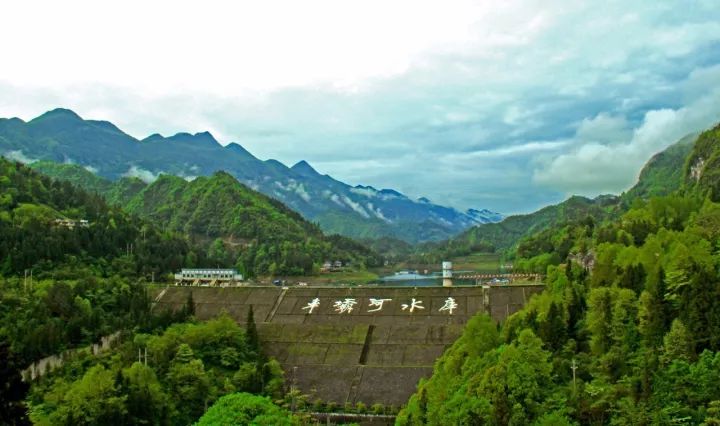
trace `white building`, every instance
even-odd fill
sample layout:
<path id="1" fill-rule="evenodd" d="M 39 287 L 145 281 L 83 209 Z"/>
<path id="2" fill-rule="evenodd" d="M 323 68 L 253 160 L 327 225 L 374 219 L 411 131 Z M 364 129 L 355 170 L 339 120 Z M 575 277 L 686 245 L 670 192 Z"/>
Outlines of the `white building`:
<path id="1" fill-rule="evenodd" d="M 211 268 L 195 269 L 189 269 L 183 268 L 181 272 L 175 274 L 175 279 L 176 285 L 191 285 L 214 286 L 224 286 L 237 283 L 243 280 L 243 276 L 234 269 L 215 269 Z"/>

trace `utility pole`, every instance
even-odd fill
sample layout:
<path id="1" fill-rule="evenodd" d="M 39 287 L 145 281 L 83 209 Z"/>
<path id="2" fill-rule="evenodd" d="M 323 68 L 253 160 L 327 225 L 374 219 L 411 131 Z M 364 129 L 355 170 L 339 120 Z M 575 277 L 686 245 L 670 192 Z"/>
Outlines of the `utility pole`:
<path id="1" fill-rule="evenodd" d="M 576 391 L 576 371 L 578 367 L 574 358 L 573 358 L 571 367 L 573 374 L 573 392 L 575 395 Z"/>

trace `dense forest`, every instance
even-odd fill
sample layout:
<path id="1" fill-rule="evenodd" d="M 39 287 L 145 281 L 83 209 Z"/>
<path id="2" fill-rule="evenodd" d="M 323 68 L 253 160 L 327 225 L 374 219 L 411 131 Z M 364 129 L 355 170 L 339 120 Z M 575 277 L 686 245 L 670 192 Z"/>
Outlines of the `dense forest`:
<path id="1" fill-rule="evenodd" d="M 179 312 L 153 312 L 149 280 L 174 271 L 191 258 L 209 260 L 202 249 L 180 233 L 164 229 L 107 203 L 99 196 L 79 189 L 66 182 L 52 180 L 23 165 L 0 159 L 0 259 L 0 355 L 3 361 L 0 370 L 0 423 L 63 425 L 94 424 L 189 424 L 198 420 L 217 398 L 230 394 L 257 402 L 254 409 L 244 414 L 264 425 L 279 412 L 285 422 L 295 421 L 276 403 L 284 397 L 283 373 L 277 362 L 262 355 L 251 313 L 246 332 L 227 316 L 204 323 L 195 321 L 192 297 Z M 27 384 L 21 380 L 20 370 L 43 357 L 86 346 L 119 331 L 121 346 L 98 356 L 80 349 L 56 372 Z M 138 354 L 149 354 L 140 360 Z"/>
<path id="2" fill-rule="evenodd" d="M 422 382 L 398 419 L 398 424 L 524 424 L 550 425 L 591 424 L 637 425 L 666 424 L 720 424 L 720 305 L 716 302 L 720 294 L 720 168 L 720 126 L 701 134 L 682 168 L 683 186 L 672 195 L 633 200 L 631 205 L 617 220 L 597 221 L 590 218 L 555 227 L 521 243 L 517 254 L 525 263 L 547 266 L 546 290 L 498 328 L 487 316 L 477 316 L 469 323 L 460 339 L 437 361 L 432 378 Z"/>
<path id="3" fill-rule="evenodd" d="M 62 371 L 42 380 L 33 386 L 28 398 L 30 417 L 33 423 L 43 425 L 69 425 L 86 424 L 107 425 L 168 424 L 190 424 L 198 420 L 219 397 L 240 392 L 266 396 L 276 401 L 283 398 L 283 373 L 277 361 L 262 356 L 256 334 L 244 332 L 230 317 L 223 316 L 204 323 L 189 322 L 172 325 L 159 334 L 135 333 L 119 348 L 104 356 L 79 358 L 64 366 Z M 283 410 L 271 404 L 266 417 Z M 282 418 L 289 422 L 289 415 Z"/>
<path id="4" fill-rule="evenodd" d="M 206 247 L 208 259 L 188 259 L 187 266 L 200 263 L 215 266 L 235 267 L 246 276 L 271 275 L 300 275 L 317 273 L 325 260 L 337 260 L 362 268 L 381 265 L 382 258 L 371 249 L 348 238 L 337 235 L 325 236 L 318 226 L 305 220 L 297 213 L 276 200 L 252 190 L 227 173 L 218 172 L 208 177 L 199 177 L 189 182 L 182 178 L 164 174 L 151 184 L 145 184 L 136 179 L 124 178 L 112 183 L 76 165 L 39 162 L 31 166 L 37 170 L 102 195 L 113 205 L 121 205 L 128 211 L 170 230 L 187 236 L 195 246 Z"/>
<path id="5" fill-rule="evenodd" d="M 241 262 L 242 256 L 227 247 L 250 247 L 262 235 L 283 235 L 278 239 L 268 238 L 270 246 L 314 240 L 330 249 L 363 254 L 366 246 L 338 236 L 327 236 L 282 206 L 255 205 L 233 178 L 220 174 L 191 183 L 169 176 L 159 179 L 156 187 L 141 184 L 127 200 L 136 217 L 95 194 L 43 176 L 23 165 L 2 160 L 0 224 L 2 265 L 0 284 L 0 354 L 6 361 L 0 371 L 0 422 L 15 424 L 223 424 L 305 424 L 311 420 L 297 412 L 334 409 L 320 404 L 311 408 L 299 393 L 287 392 L 280 364 L 262 354 L 251 311 L 244 330 L 226 315 L 207 322 L 195 321 L 192 295 L 178 312 L 153 312 L 146 282 L 153 274 L 162 275 L 187 262 Z M 477 315 L 466 326 L 462 335 L 436 363 L 432 377 L 423 381 L 396 419 L 398 424 L 474 424 L 597 425 L 720 424 L 720 304 L 720 146 L 720 126 L 702 133 L 693 144 L 685 141 L 651 160 L 635 187 L 618 198 L 572 199 L 540 214 L 533 233 L 516 237 L 509 249 L 516 269 L 546 273 L 546 290 L 499 326 L 486 315 Z M 114 350 L 97 356 L 81 354 L 30 386 L 21 382 L 18 371 L 40 357 L 89 344 L 116 330 L 122 333 L 122 344 Z M 242 211 L 257 209 L 269 222 L 252 230 L 233 218 Z M 380 248 L 404 257 L 416 249 L 389 239 L 373 242 Z M 68 227 L 55 219 L 89 222 Z M 127 195 L 134 182 L 128 179 L 121 185 Z M 487 249 L 486 242 L 476 241 L 473 249 Z M 231 193 L 209 200 L 211 193 L 227 191 Z M 218 230 L 232 229 L 231 237 Z M 367 408 L 346 407 L 363 413 Z"/>

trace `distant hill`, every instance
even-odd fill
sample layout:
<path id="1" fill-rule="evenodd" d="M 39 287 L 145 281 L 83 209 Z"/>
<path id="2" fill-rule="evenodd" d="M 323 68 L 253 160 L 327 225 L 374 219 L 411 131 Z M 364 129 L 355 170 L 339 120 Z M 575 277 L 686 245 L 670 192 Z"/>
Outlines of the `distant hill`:
<path id="1" fill-rule="evenodd" d="M 482 225 L 471 228 L 445 244 L 450 252 L 465 253 L 475 251 L 475 247 L 481 249 L 490 246 L 497 250 L 509 249 L 521 239 L 548 228 L 569 221 L 581 220 L 587 216 L 598 218 L 606 217 L 618 203 L 619 198 L 614 196 L 602 196 L 592 199 L 580 196 L 574 196 L 558 204 L 548 206 L 530 214 L 509 216 L 501 222 Z"/>
<path id="2" fill-rule="evenodd" d="M 392 189 L 378 189 L 368 186 L 352 186 L 319 173 L 307 162 L 301 161 L 290 168 L 275 160 L 260 161 L 237 143 L 221 146 L 208 131 L 194 134 L 182 133 L 167 137 L 157 134 L 138 140 L 128 135 L 111 123 L 103 121 L 85 120 L 69 109 L 55 109 L 27 122 L 16 118 L 0 120 L 0 154 L 23 161 L 48 160 L 57 163 L 75 163 L 98 175 L 114 181 L 126 177 L 135 177 L 150 182 L 163 173 L 188 178 L 211 175 L 217 171 L 226 171 L 249 187 L 281 201 L 307 219 L 318 223 L 323 230 L 353 237 L 374 238 L 386 236 L 413 242 L 445 239 L 477 224 L 498 221 L 503 216 L 486 210 L 471 210 L 464 212 L 435 204 L 424 198 L 414 200 Z"/>
<path id="3" fill-rule="evenodd" d="M 108 201 L 167 229 L 185 234 L 202 246 L 211 246 L 209 257 L 218 259 L 221 264 L 236 264 L 245 274 L 254 275 L 276 274 L 291 275 L 313 273 L 326 259 L 338 260 L 359 266 L 376 265 L 382 261 L 372 250 L 345 237 L 325 236 L 320 228 L 278 201 L 249 188 L 227 173 L 219 171 L 211 176 L 201 176 L 191 181 L 175 176 L 164 174 L 148 185 L 137 178 L 123 178 L 114 182 L 97 176 L 77 164 L 63 164 L 41 161 L 30 165 L 37 170 L 72 182 L 104 195 Z"/>
<path id="4" fill-rule="evenodd" d="M 516 245 L 520 240 L 555 226 L 563 225 L 569 222 L 579 221 L 589 216 L 598 221 L 620 214 L 621 210 L 629 207 L 634 200 L 669 194 L 682 188 L 685 184 L 694 185 L 696 181 L 698 185 L 713 186 L 712 182 L 720 182 L 713 173 L 701 174 L 708 164 L 720 162 L 717 126 L 713 131 L 704 132 L 699 138 L 697 133 L 688 135 L 651 158 L 643 168 L 635 185 L 621 196 L 601 195 L 594 199 L 578 196 L 573 196 L 558 204 L 545 207 L 530 214 L 509 216 L 497 223 L 482 224 L 471 228 L 446 242 L 430 245 L 434 250 L 451 255 L 464 254 L 489 247 L 499 250 L 506 250 Z M 702 176 L 699 180 L 694 180 L 693 176 Z"/>

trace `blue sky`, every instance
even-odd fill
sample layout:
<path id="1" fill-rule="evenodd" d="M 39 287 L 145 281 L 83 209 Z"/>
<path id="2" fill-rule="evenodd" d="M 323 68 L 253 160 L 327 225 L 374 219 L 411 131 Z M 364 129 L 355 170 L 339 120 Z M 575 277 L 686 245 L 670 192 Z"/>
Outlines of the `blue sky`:
<path id="1" fill-rule="evenodd" d="M 5 52 L 0 74 L 0 115 L 28 119 L 57 106 L 69 107 L 87 118 L 110 120 L 138 139 L 154 133 L 211 131 L 222 143 L 238 142 L 261 159 L 275 158 L 289 165 L 305 159 L 319 171 L 349 183 L 396 189 L 410 195 L 461 208 L 487 208 L 505 213 L 527 212 L 572 194 L 618 193 L 632 185 L 645 160 L 681 137 L 720 121 L 720 9 L 715 1 L 428 1 L 393 2 L 291 1 L 245 2 L 119 2 L 111 6 L 97 2 L 29 2 L 5 7 L 6 25 L 0 27 Z"/>

